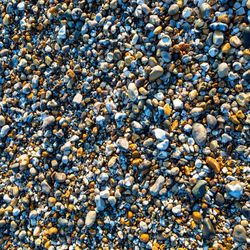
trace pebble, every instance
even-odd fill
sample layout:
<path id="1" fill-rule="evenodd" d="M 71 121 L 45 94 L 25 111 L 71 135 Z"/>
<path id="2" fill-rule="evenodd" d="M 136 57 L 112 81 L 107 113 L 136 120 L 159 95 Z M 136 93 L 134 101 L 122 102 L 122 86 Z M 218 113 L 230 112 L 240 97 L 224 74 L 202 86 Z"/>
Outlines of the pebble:
<path id="1" fill-rule="evenodd" d="M 213 129 L 214 128 L 215 128 L 217 124 L 217 120 L 215 116 L 209 114 L 206 116 L 206 120 L 209 127 Z"/>
<path id="2" fill-rule="evenodd" d="M 236 225 L 234 228 L 233 233 L 233 237 L 234 241 L 240 242 L 243 243 L 247 241 L 247 234 L 245 228 L 241 225 Z"/>
<path id="3" fill-rule="evenodd" d="M 67 177 L 65 173 L 56 172 L 55 175 L 55 177 L 54 177 L 56 181 L 60 183 L 64 183 Z"/>
<path id="4" fill-rule="evenodd" d="M 55 117 L 53 116 L 48 116 L 44 118 L 43 121 L 42 127 L 44 128 L 48 128 L 46 127 L 53 125 L 55 122 Z"/>
<path id="5" fill-rule="evenodd" d="M 183 102 L 179 99 L 174 99 L 173 101 L 173 105 L 175 110 L 183 109 Z"/>
<path id="6" fill-rule="evenodd" d="M 169 147 L 169 141 L 170 140 L 166 139 L 156 145 L 157 149 L 164 151 Z"/>
<path id="7" fill-rule="evenodd" d="M 169 7 L 168 12 L 168 14 L 171 15 L 176 15 L 179 11 L 179 5 L 177 4 L 173 4 Z"/>
<path id="8" fill-rule="evenodd" d="M 165 180 L 165 178 L 161 175 L 160 175 L 155 182 L 150 188 L 150 193 L 154 196 L 156 196 L 162 188 L 164 184 Z"/>
<path id="9" fill-rule="evenodd" d="M 163 75 L 164 71 L 162 67 L 158 65 L 153 67 L 151 72 L 149 76 L 149 81 L 154 81 L 161 77 Z"/>
<path id="10" fill-rule="evenodd" d="M 119 138 L 116 143 L 117 143 L 118 147 L 122 150 L 126 150 L 124 151 L 128 150 L 129 146 L 129 143 L 127 139 L 125 138 Z"/>
<path id="11" fill-rule="evenodd" d="M 203 124 L 198 123 L 194 123 L 192 127 L 192 135 L 196 143 L 200 146 L 204 146 L 206 142 L 207 138 L 207 131 Z"/>
<path id="12" fill-rule="evenodd" d="M 224 40 L 224 36 L 223 32 L 217 31 L 216 30 L 213 34 L 213 43 L 218 46 L 221 46 L 223 44 Z"/>
<path id="13" fill-rule="evenodd" d="M 131 101 L 136 101 L 138 98 L 139 93 L 137 88 L 135 84 L 136 83 L 130 83 L 128 86 L 128 95 Z"/>
<path id="14" fill-rule="evenodd" d="M 72 103 L 77 104 L 79 105 L 82 101 L 83 98 L 81 94 L 79 93 L 78 93 L 74 96 L 73 101 L 74 102 Z"/>
<path id="15" fill-rule="evenodd" d="M 220 167 L 221 169 L 219 162 L 215 159 L 212 157 L 208 156 L 207 158 L 206 156 L 206 163 L 211 169 L 212 167 L 212 169 L 215 173 L 219 173 L 220 171 Z"/>
<path id="16" fill-rule="evenodd" d="M 158 140 L 165 141 L 163 140 L 167 139 L 167 135 L 166 131 L 163 130 L 159 128 L 157 128 L 153 130 L 153 133 L 156 139 Z"/>
<path id="17" fill-rule="evenodd" d="M 0 127 L 4 126 L 6 122 L 5 119 L 5 117 L 1 115 L 0 116 Z"/>
<path id="18" fill-rule="evenodd" d="M 229 69 L 228 64 L 223 62 L 224 63 L 222 63 L 218 65 L 217 73 L 218 71 L 218 76 L 221 78 L 227 77 L 229 72 Z"/>
<path id="19" fill-rule="evenodd" d="M 215 230 L 213 225 L 210 219 L 206 218 L 205 217 L 203 224 L 202 234 L 205 239 L 209 239 L 210 237 L 215 235 Z"/>
<path id="20" fill-rule="evenodd" d="M 195 197 L 195 198 L 199 199 L 201 198 L 205 195 L 206 191 L 207 182 L 204 180 L 199 180 L 195 186 L 193 187 L 192 192 Z"/>
<path id="21" fill-rule="evenodd" d="M 226 191 L 229 196 L 237 199 L 240 199 L 241 195 L 242 197 L 243 191 L 243 187 L 241 182 L 237 181 L 233 181 L 229 183 L 226 186 Z"/>
<path id="22" fill-rule="evenodd" d="M 89 211 L 86 216 L 85 221 L 85 225 L 88 227 L 92 227 L 94 224 L 96 220 L 97 215 L 96 211 Z"/>

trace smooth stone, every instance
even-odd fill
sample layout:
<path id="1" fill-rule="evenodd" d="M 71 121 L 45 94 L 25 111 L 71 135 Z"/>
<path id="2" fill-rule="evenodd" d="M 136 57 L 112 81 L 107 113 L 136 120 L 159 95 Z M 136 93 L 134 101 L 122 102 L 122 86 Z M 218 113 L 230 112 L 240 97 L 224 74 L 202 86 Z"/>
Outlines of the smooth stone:
<path id="1" fill-rule="evenodd" d="M 156 139 L 158 140 L 162 140 L 162 141 L 166 139 L 167 139 L 167 135 L 166 131 L 162 130 L 162 129 L 157 128 L 153 130 L 153 133 Z"/>
<path id="2" fill-rule="evenodd" d="M 42 180 L 41 186 L 42 192 L 46 193 L 44 194 L 49 194 L 51 190 L 51 188 L 45 179 L 43 182 Z"/>
<path id="3" fill-rule="evenodd" d="M 64 183 L 67 177 L 65 173 L 56 172 L 55 177 L 54 177 L 56 181 L 60 183 Z"/>
<path id="4" fill-rule="evenodd" d="M 216 193 L 215 199 L 215 203 L 218 205 L 223 205 L 225 203 L 225 199 L 223 195 L 220 193 Z"/>
<path id="5" fill-rule="evenodd" d="M 181 207 L 182 209 L 181 205 L 176 205 L 178 206 L 174 206 L 172 209 L 172 212 L 175 214 L 179 214 L 181 211 Z"/>
<path id="6" fill-rule="evenodd" d="M 141 221 L 139 225 L 141 231 L 143 232 L 147 232 L 148 231 L 148 227 L 147 223 L 146 223 L 143 221 Z"/>
<path id="7" fill-rule="evenodd" d="M 243 192 L 243 187 L 241 182 L 237 181 L 233 181 L 229 183 L 228 183 L 225 188 L 226 188 L 226 191 L 228 195 L 234 198 L 238 199 L 242 196 Z"/>
<path id="8" fill-rule="evenodd" d="M 232 36 L 229 41 L 230 41 L 230 43 L 232 46 L 237 48 L 241 46 L 242 44 L 242 42 L 239 37 L 235 36 Z"/>
<path id="9" fill-rule="evenodd" d="M 169 146 L 169 140 L 167 139 L 163 140 L 162 142 L 158 143 L 156 147 L 158 148 L 156 149 L 162 150 L 162 151 L 167 149 Z"/>
<path id="10" fill-rule="evenodd" d="M 85 221 L 85 225 L 88 227 L 94 226 L 92 225 L 95 223 L 97 215 L 96 211 L 89 211 L 86 216 Z"/>
<path id="11" fill-rule="evenodd" d="M 158 47 L 162 50 L 166 49 L 172 46 L 172 42 L 171 38 L 167 35 L 164 34 L 160 40 L 159 41 L 157 45 L 157 47 Z"/>
<path id="12" fill-rule="evenodd" d="M 124 123 L 124 121 L 126 117 L 126 113 L 121 112 L 117 112 L 115 115 L 115 117 L 114 117 L 118 128 L 122 127 Z"/>
<path id="13" fill-rule="evenodd" d="M 47 127 L 52 125 L 55 121 L 55 117 L 53 116 L 46 116 L 48 117 L 44 118 L 42 126 L 43 128 L 47 128 Z"/>
<path id="14" fill-rule="evenodd" d="M 209 127 L 213 129 L 217 124 L 217 120 L 215 116 L 209 114 L 206 116 L 206 120 Z"/>
<path id="15" fill-rule="evenodd" d="M 6 136 L 8 133 L 10 129 L 10 126 L 8 125 L 4 125 L 1 129 L 0 133 L 0 137 L 2 138 Z"/>
<path id="16" fill-rule="evenodd" d="M 4 126 L 6 121 L 5 122 L 5 117 L 1 115 L 0 116 L 0 127 Z"/>
<path id="17" fill-rule="evenodd" d="M 175 110 L 183 109 L 183 101 L 179 99 L 174 99 L 173 102 L 173 106 Z"/>
<path id="18" fill-rule="evenodd" d="M 104 200 L 99 196 L 101 195 L 96 195 L 95 198 L 96 207 L 97 211 L 103 211 L 106 207 Z"/>
<path id="19" fill-rule="evenodd" d="M 154 196 L 156 196 L 162 188 L 164 184 L 165 180 L 165 179 L 161 174 L 157 179 L 155 183 L 154 182 L 153 186 L 150 187 L 150 193 Z"/>
<path id="20" fill-rule="evenodd" d="M 219 173 L 220 171 L 220 164 L 217 160 L 212 157 L 208 156 L 207 158 L 206 156 L 206 164 L 211 168 L 212 168 L 215 173 Z"/>
<path id="21" fill-rule="evenodd" d="M 205 145 L 207 137 L 207 131 L 203 124 L 198 123 L 194 123 L 192 127 L 192 134 L 193 138 L 198 145 L 201 146 Z"/>
<path id="22" fill-rule="evenodd" d="M 224 36 L 223 32 L 217 31 L 216 30 L 213 34 L 213 43 L 218 46 L 221 46 L 223 44 L 224 40 Z"/>
<path id="23" fill-rule="evenodd" d="M 81 94 L 79 93 L 78 93 L 74 96 L 73 101 L 73 103 L 76 104 L 80 104 L 81 103 L 83 98 Z"/>
<path id="24" fill-rule="evenodd" d="M 179 12 L 179 8 L 178 4 L 172 4 L 169 8 L 168 10 L 168 14 L 171 15 L 175 15 Z"/>
<path id="25" fill-rule="evenodd" d="M 227 77 L 229 72 L 229 68 L 227 63 L 223 62 L 224 63 L 219 64 L 217 70 L 218 76 L 221 78 Z"/>
<path id="26" fill-rule="evenodd" d="M 185 7 L 182 12 L 182 17 L 185 19 L 189 18 L 192 14 L 193 10 L 193 9 L 189 7 Z"/>
<path id="27" fill-rule="evenodd" d="M 213 225 L 209 218 L 205 218 L 203 223 L 203 227 L 202 232 L 203 238 L 208 239 L 212 236 L 215 235 L 215 230 Z"/>
<path id="28" fill-rule="evenodd" d="M 215 22 L 211 24 L 210 25 L 209 27 L 213 30 L 223 31 L 223 32 L 227 31 L 228 27 L 228 25 L 224 23 L 220 22 Z"/>
<path id="29" fill-rule="evenodd" d="M 247 241 L 247 233 L 245 229 L 242 225 L 236 225 L 234 228 L 233 233 L 233 237 L 234 241 L 240 242 L 243 243 Z"/>
<path id="30" fill-rule="evenodd" d="M 211 7 L 208 3 L 203 3 L 200 5 L 200 9 L 201 15 L 204 19 L 208 19 L 210 17 Z"/>
<path id="31" fill-rule="evenodd" d="M 60 29 L 58 33 L 58 38 L 61 39 L 66 39 L 66 27 L 64 24 Z"/>
<path id="32" fill-rule="evenodd" d="M 131 101 L 136 101 L 138 98 L 139 93 L 137 88 L 135 84 L 136 83 L 129 83 L 128 88 L 128 97 L 129 97 Z"/>
<path id="33" fill-rule="evenodd" d="M 195 198 L 199 199 L 201 198 L 205 195 L 206 191 L 207 182 L 204 180 L 199 180 L 195 186 L 193 187 L 192 192 L 195 197 Z"/>
<path id="34" fill-rule="evenodd" d="M 129 143 L 127 139 L 125 138 L 119 138 L 116 143 L 121 150 L 123 150 L 127 151 L 129 147 Z"/>
<path id="35" fill-rule="evenodd" d="M 244 205 L 241 210 L 241 212 L 245 218 L 246 217 L 249 221 L 250 217 L 250 207 L 248 207 L 245 205 Z"/>
<path id="36" fill-rule="evenodd" d="M 154 81 L 162 76 L 164 72 L 163 68 L 160 66 L 158 65 L 153 67 L 151 72 L 149 76 L 149 81 Z"/>

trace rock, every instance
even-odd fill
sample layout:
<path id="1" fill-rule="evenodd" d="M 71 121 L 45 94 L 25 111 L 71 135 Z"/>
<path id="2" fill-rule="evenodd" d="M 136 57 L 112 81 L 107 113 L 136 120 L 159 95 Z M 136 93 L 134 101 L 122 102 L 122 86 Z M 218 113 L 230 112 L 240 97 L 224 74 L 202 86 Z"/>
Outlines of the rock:
<path id="1" fill-rule="evenodd" d="M 10 127 L 9 125 L 5 125 L 1 128 L 0 133 L 0 138 L 3 138 L 9 133 Z"/>
<path id="2" fill-rule="evenodd" d="M 143 232 L 147 232 L 148 228 L 147 222 L 146 224 L 144 221 L 141 221 L 139 225 L 140 226 L 140 230 Z"/>
<path id="3" fill-rule="evenodd" d="M 0 116 L 0 127 L 4 126 L 6 121 L 5 122 L 5 117 L 1 115 Z"/>
<path id="4" fill-rule="evenodd" d="M 136 83 L 129 83 L 128 88 L 128 97 L 129 97 L 131 101 L 136 101 L 138 98 L 139 93 L 135 84 Z"/>
<path id="5" fill-rule="evenodd" d="M 221 204 L 222 206 L 225 202 L 224 196 L 220 193 L 216 193 L 215 199 L 215 203 L 220 206 Z"/>
<path id="6" fill-rule="evenodd" d="M 151 72 L 149 76 L 149 81 L 154 81 L 162 76 L 164 72 L 163 68 L 160 66 L 158 65 L 153 67 Z"/>
<path id="7" fill-rule="evenodd" d="M 197 222 L 201 220 L 202 218 L 202 216 L 200 212 L 198 211 L 194 211 L 192 214 L 195 221 Z"/>
<path id="8" fill-rule="evenodd" d="M 145 243 L 147 243 L 149 240 L 149 235 L 145 233 L 144 233 L 140 235 L 140 240 L 144 242 Z"/>
<path id="9" fill-rule="evenodd" d="M 188 7 L 185 7 L 182 12 L 182 17 L 185 19 L 189 18 L 191 16 L 193 11 L 192 8 Z"/>
<path id="10" fill-rule="evenodd" d="M 204 19 L 208 19 L 210 17 L 211 7 L 208 3 L 202 3 L 200 6 L 200 11 L 201 15 Z"/>
<path id="11" fill-rule="evenodd" d="M 153 130 L 153 133 L 157 140 L 161 140 L 162 141 L 166 139 L 167 139 L 167 134 L 164 130 L 157 128 Z"/>
<path id="12" fill-rule="evenodd" d="M 81 104 L 83 98 L 81 94 L 79 93 L 78 93 L 74 96 L 73 101 L 73 103 L 75 104 L 79 104 L 77 105 Z"/>
<path id="13" fill-rule="evenodd" d="M 66 34 L 66 25 L 63 25 L 60 29 L 58 33 L 58 37 L 57 35 L 58 39 L 66 39 L 67 35 Z"/>
<path id="14" fill-rule="evenodd" d="M 106 206 L 104 201 L 101 197 L 100 195 L 96 195 L 95 198 L 96 207 L 97 211 L 103 211 L 104 210 Z"/>
<path id="15" fill-rule="evenodd" d="M 67 177 L 65 173 L 56 172 L 55 176 L 54 177 L 56 181 L 60 183 L 64 183 Z"/>
<path id="16" fill-rule="evenodd" d="M 217 120 L 215 116 L 209 114 L 206 116 L 206 120 L 209 127 L 213 129 L 217 124 Z"/>
<path id="17" fill-rule="evenodd" d="M 206 164 L 211 168 L 212 168 L 215 173 L 219 173 L 220 171 L 220 164 L 221 163 L 217 162 L 217 160 L 209 156 L 207 157 L 206 158 Z"/>
<path id="18" fill-rule="evenodd" d="M 28 154 L 24 154 L 20 156 L 19 157 L 18 159 L 20 167 L 27 167 L 29 163 L 30 160 Z"/>
<path id="19" fill-rule="evenodd" d="M 193 187 L 192 192 L 195 197 L 195 198 L 199 199 L 201 198 L 205 195 L 206 191 L 207 182 L 204 180 L 199 180 L 195 186 Z"/>
<path id="20" fill-rule="evenodd" d="M 237 181 L 233 181 L 229 183 L 226 186 L 226 191 L 228 195 L 234 198 L 238 199 L 242 196 L 243 192 L 243 186 L 241 182 Z"/>
<path id="21" fill-rule="evenodd" d="M 95 212 L 97 211 L 89 211 L 86 216 L 85 221 L 85 225 L 88 227 L 92 227 L 96 220 L 97 213 Z"/>
<path id="22" fill-rule="evenodd" d="M 212 223 L 211 222 L 209 218 L 205 218 L 203 224 L 202 234 L 203 238 L 208 239 L 212 236 L 216 235 L 215 234 L 215 230 Z"/>
<path id="23" fill-rule="evenodd" d="M 247 241 L 247 234 L 245 228 L 241 225 L 236 225 L 234 228 L 233 233 L 233 237 L 234 241 L 240 242 L 243 243 Z"/>
<path id="24" fill-rule="evenodd" d="M 126 113 L 122 112 L 118 112 L 114 115 L 116 116 L 114 117 L 118 128 L 122 127 L 124 123 L 124 119 L 126 118 Z"/>
<path id="25" fill-rule="evenodd" d="M 158 148 L 156 149 L 162 150 L 166 150 L 169 146 L 169 140 L 167 139 L 163 140 L 162 142 L 158 143 L 156 147 Z"/>
<path id="26" fill-rule="evenodd" d="M 129 147 L 129 143 L 127 139 L 125 138 L 119 138 L 116 143 L 121 150 L 123 150 L 127 151 Z"/>
<path id="27" fill-rule="evenodd" d="M 227 77 L 229 72 L 229 69 L 228 64 L 223 62 L 224 63 L 219 64 L 217 70 L 218 76 L 221 78 Z"/>
<path id="28" fill-rule="evenodd" d="M 246 27 L 248 28 L 244 29 L 243 34 L 243 38 L 242 36 L 243 40 L 243 44 L 245 48 L 250 48 L 250 27 Z"/>
<path id="29" fill-rule="evenodd" d="M 213 43 L 218 46 L 221 46 L 223 44 L 224 40 L 224 36 L 223 32 L 219 31 L 215 31 L 213 34 Z"/>
<path id="30" fill-rule="evenodd" d="M 181 211 L 181 205 L 180 204 L 176 206 L 175 205 L 172 209 L 172 212 L 175 214 L 179 214 Z"/>
<path id="31" fill-rule="evenodd" d="M 41 186 L 42 192 L 46 194 L 49 194 L 51 192 L 51 188 L 45 179 L 43 182 L 42 180 Z"/>
<path id="32" fill-rule="evenodd" d="M 239 37 L 235 36 L 232 36 L 229 41 L 230 41 L 230 43 L 232 46 L 237 48 L 241 46 L 242 44 L 241 39 L 240 41 Z"/>
<path id="33" fill-rule="evenodd" d="M 165 179 L 161 174 L 157 179 L 155 183 L 154 182 L 153 186 L 150 187 L 150 193 L 154 196 L 156 196 L 162 188 L 164 184 L 165 180 Z"/>
<path id="34" fill-rule="evenodd" d="M 48 116 L 44 118 L 42 126 L 44 128 L 46 128 L 54 124 L 55 122 L 55 117 L 53 116 Z"/>
<path id="35" fill-rule="evenodd" d="M 18 2 L 17 9 L 20 11 L 24 11 L 25 9 L 25 2 L 20 2 L 19 4 Z"/>
<path id="36" fill-rule="evenodd" d="M 159 41 L 157 45 L 157 47 L 161 49 L 162 50 L 166 50 L 170 47 L 172 46 L 172 42 L 171 38 L 167 35 L 163 34 L 165 35 L 162 35 L 162 37 Z"/>
<path id="37" fill-rule="evenodd" d="M 205 145 L 207 137 L 207 131 L 206 129 L 202 124 L 198 123 L 194 123 L 192 127 L 192 134 L 193 138 L 198 145 L 201 146 Z"/>
<path id="38" fill-rule="evenodd" d="M 250 217 L 250 207 L 249 207 L 245 205 L 242 207 L 241 213 L 243 214 L 244 218 L 245 216 L 249 221 Z"/>
<path id="39" fill-rule="evenodd" d="M 175 15 L 179 12 L 179 8 L 178 4 L 174 4 L 170 5 L 170 6 L 168 10 L 168 14 L 171 15 Z"/>
<path id="40" fill-rule="evenodd" d="M 183 102 L 179 99 L 174 99 L 173 102 L 173 106 L 175 110 L 183 109 Z"/>

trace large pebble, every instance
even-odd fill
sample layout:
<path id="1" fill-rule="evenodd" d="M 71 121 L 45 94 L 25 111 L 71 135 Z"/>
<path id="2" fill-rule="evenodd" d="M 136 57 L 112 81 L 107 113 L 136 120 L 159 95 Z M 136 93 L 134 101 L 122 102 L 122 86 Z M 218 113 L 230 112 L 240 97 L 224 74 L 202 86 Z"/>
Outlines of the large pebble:
<path id="1" fill-rule="evenodd" d="M 229 68 L 227 63 L 223 62 L 224 63 L 219 64 L 217 69 L 218 75 L 221 79 L 222 78 L 227 77 L 227 76 L 229 72 Z"/>
<path id="2" fill-rule="evenodd" d="M 242 196 L 243 192 L 243 186 L 241 182 L 237 181 L 233 181 L 229 183 L 226 186 L 226 191 L 228 195 L 234 198 L 240 199 L 239 198 Z"/>
<path id="3" fill-rule="evenodd" d="M 154 67 L 153 67 L 151 72 L 149 76 L 149 81 L 153 81 L 159 78 L 163 75 L 164 71 L 162 67 L 158 65 Z"/>
<path id="4" fill-rule="evenodd" d="M 130 83 L 128 86 L 128 95 L 131 101 L 136 101 L 138 98 L 139 93 L 137 88 L 135 84 L 136 83 Z"/>
<path id="5" fill-rule="evenodd" d="M 163 186 L 165 181 L 165 179 L 161 174 L 157 179 L 155 183 L 154 182 L 153 186 L 150 187 L 150 191 L 153 196 L 156 196 L 159 192 Z"/>
<path id="6" fill-rule="evenodd" d="M 192 192 L 195 197 L 195 198 L 199 199 L 201 198 L 205 195 L 206 191 L 207 182 L 204 180 L 199 180 L 195 186 L 193 187 Z"/>
<path id="7" fill-rule="evenodd" d="M 207 137 L 207 131 L 203 124 L 198 123 L 194 123 L 192 127 L 192 135 L 196 143 L 200 146 L 201 146 L 205 145 Z"/>
<path id="8" fill-rule="evenodd" d="M 206 156 L 206 164 L 211 168 L 212 168 L 215 173 L 219 173 L 220 171 L 220 164 L 217 160 L 212 157 L 208 156 L 207 158 Z"/>
<path id="9" fill-rule="evenodd" d="M 97 214 L 96 211 L 89 211 L 86 216 L 85 221 L 85 225 L 88 227 L 94 226 L 93 225 L 95 222 Z"/>
<path id="10" fill-rule="evenodd" d="M 205 239 L 209 239 L 211 236 L 215 235 L 215 230 L 213 225 L 210 219 L 209 218 L 205 218 L 203 224 L 202 234 Z"/>
<path id="11" fill-rule="evenodd" d="M 129 146 L 129 143 L 127 139 L 125 138 L 119 138 L 116 143 L 117 143 L 118 147 L 122 150 L 126 150 L 124 151 L 128 150 Z"/>
<path id="12" fill-rule="evenodd" d="M 156 139 L 160 140 L 164 141 L 163 140 L 167 139 L 167 135 L 166 131 L 165 131 L 161 129 L 157 128 L 153 130 L 153 133 L 156 138 Z"/>
<path id="13" fill-rule="evenodd" d="M 236 225 L 234 228 L 233 233 L 233 237 L 234 241 L 240 242 L 242 243 L 247 241 L 247 233 L 245 229 L 242 225 Z"/>
<path id="14" fill-rule="evenodd" d="M 47 128 L 47 127 L 52 125 L 52 123 L 53 125 L 55 121 L 55 117 L 53 116 L 46 116 L 48 117 L 44 118 L 42 126 L 43 128 Z"/>

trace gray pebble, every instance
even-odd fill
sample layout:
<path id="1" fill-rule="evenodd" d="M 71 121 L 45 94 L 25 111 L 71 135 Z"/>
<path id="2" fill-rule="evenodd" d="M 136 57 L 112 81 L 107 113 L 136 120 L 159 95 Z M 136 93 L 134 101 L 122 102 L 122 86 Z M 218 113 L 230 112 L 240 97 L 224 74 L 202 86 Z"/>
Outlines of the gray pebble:
<path id="1" fill-rule="evenodd" d="M 242 225 L 238 224 L 240 225 L 236 225 L 234 228 L 233 233 L 233 237 L 234 241 L 240 242 L 242 243 L 247 241 L 247 234 L 245 229 Z"/>
<path id="2" fill-rule="evenodd" d="M 203 224 L 202 234 L 205 239 L 209 239 L 211 236 L 215 235 L 215 230 L 213 225 L 209 218 L 205 218 Z"/>
<path id="3" fill-rule="evenodd" d="M 204 180 L 199 180 L 195 186 L 193 187 L 192 192 L 195 197 L 195 198 L 199 199 L 201 198 L 205 195 L 206 191 L 207 182 Z"/>
<path id="4" fill-rule="evenodd" d="M 203 146 L 206 142 L 207 136 L 207 131 L 206 129 L 202 124 L 198 123 L 194 123 L 192 127 L 192 135 L 195 141 L 199 146 Z"/>

